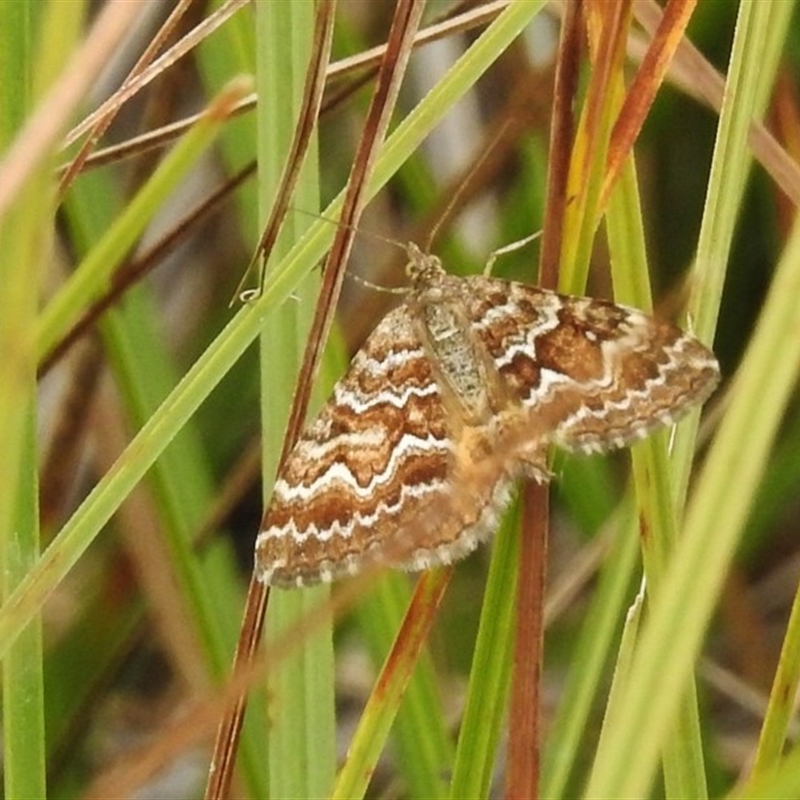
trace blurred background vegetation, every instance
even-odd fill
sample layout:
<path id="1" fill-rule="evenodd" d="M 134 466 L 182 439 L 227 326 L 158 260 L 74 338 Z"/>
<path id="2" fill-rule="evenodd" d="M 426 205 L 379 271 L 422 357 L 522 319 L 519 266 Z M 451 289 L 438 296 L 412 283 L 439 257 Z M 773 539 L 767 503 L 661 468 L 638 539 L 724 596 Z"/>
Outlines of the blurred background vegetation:
<path id="1" fill-rule="evenodd" d="M 128 4 L 127 19 L 113 23 L 125 3 L 0 3 L 0 175 L 23 163 L 41 134 L 46 153 L 20 183 L 6 182 L 0 221 L 0 416 L 4 601 L 2 612 L 5 796 L 200 796 L 220 707 L 213 702 L 230 669 L 262 509 L 277 458 L 319 273 L 312 263 L 293 270 L 288 301 L 267 292 L 255 308 L 242 308 L 235 293 L 254 251 L 294 130 L 315 8 L 312 2 L 231 4 L 214 2 Z M 404 242 L 429 245 L 457 275 L 479 272 L 493 250 L 542 228 L 561 2 L 543 8 L 431 131 L 366 209 L 347 271 L 383 286 L 403 285 Z M 703 778 L 709 796 L 725 796 L 750 775 L 782 648 L 797 646 L 790 620 L 799 576 L 800 414 L 795 392 L 776 395 L 770 381 L 756 388 L 761 411 L 776 413 L 780 428 L 764 434 L 765 462 L 741 513 L 735 553 L 714 596 L 710 626 L 695 659 Z M 641 584 L 641 569 L 633 559 L 609 612 L 607 649 L 583 684 L 593 686 L 575 739 L 562 747 L 565 688 L 584 657 L 582 646 L 608 563 L 617 558 L 628 504 L 629 455 L 554 463 L 543 689 L 544 795 L 570 797 L 582 793 L 594 761 L 626 614 Z M 244 796 L 325 796 L 403 613 L 414 578 L 386 575 L 336 617 L 332 664 L 323 643 L 319 727 L 308 695 L 303 726 L 281 738 L 266 720 L 284 700 L 277 689 L 251 702 L 235 789 Z M 695 97 L 704 78 L 679 54 L 680 81 L 667 77 L 633 148 L 655 315 L 683 322 L 706 205 L 720 113 Z M 402 713 L 366 791 L 377 798 L 447 796 L 492 549 L 484 548 L 456 568 L 414 683 L 414 713 Z M 345 186 L 375 77 L 355 58 L 385 41 L 396 4 L 340 0 L 336 9 L 331 76 L 312 153 L 276 254 L 276 265 L 303 232 L 336 227 L 318 217 Z M 755 163 L 742 198 L 730 197 L 734 229 L 714 341 L 724 381 L 701 426 L 701 455 L 725 412 L 724 396 L 752 338 L 794 223 L 795 208 L 769 172 Z M 800 147 L 798 20 L 789 2 L 744 5 L 788 7 L 767 47 L 745 42 L 750 73 L 764 65 L 764 122 L 792 160 Z M 394 297 L 346 279 L 314 409 Z M 399 124 L 490 24 L 488 19 L 474 26 L 455 25 L 439 41 L 414 49 L 394 117 Z M 685 35 L 722 76 L 730 69 L 738 3 L 699 2 Z M 154 76 L 122 103 L 119 89 L 146 48 L 158 41 L 157 58 L 216 18 L 223 23 L 182 55 L 157 64 Z M 110 97 L 116 114 L 69 185 L 55 189 L 85 136 L 64 137 Z M 786 785 L 800 793 L 793 678 L 786 677 L 786 749 L 780 736 L 770 767 Z M 536 283 L 539 244 L 534 243 L 499 259 L 495 274 Z M 586 295 L 613 297 L 609 253 L 602 227 L 594 248 Z M 770 344 L 792 372 L 800 310 Z M 497 769 L 486 792 L 503 794 L 503 733 L 483 753 Z M 647 36 L 632 22 L 624 74 L 635 73 Z M 462 4 L 428 2 L 423 24 L 463 11 Z M 650 774 L 642 796 L 672 796 L 675 787 Z M 78 53 L 86 59 L 74 106 L 65 110 Z M 430 243 L 430 235 L 457 192 L 456 211 Z M 169 128 L 211 107 L 216 110 L 193 127 Z M 500 693 L 504 697 L 511 656 L 505 651 Z M 81 334 L 60 345 L 88 312 Z M 693 596 L 684 596 L 686 619 L 695 614 Z M 257 76 L 250 86 L 230 82 L 243 75 Z M 161 26 L 177 11 L 175 26 L 165 35 Z M 316 635 L 299 621 L 297 638 Z M 335 699 L 335 724 L 323 709 Z M 552 766 L 566 752 L 568 767 Z"/>

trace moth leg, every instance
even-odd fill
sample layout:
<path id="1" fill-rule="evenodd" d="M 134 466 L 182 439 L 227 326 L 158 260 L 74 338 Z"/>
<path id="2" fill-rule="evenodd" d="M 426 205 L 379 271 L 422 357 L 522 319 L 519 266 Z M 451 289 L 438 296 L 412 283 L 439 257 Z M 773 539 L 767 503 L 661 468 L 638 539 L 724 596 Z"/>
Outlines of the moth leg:
<path id="1" fill-rule="evenodd" d="M 482 275 L 485 277 L 491 277 L 493 267 L 496 260 L 501 256 L 520 249 L 541 236 L 542 231 L 538 231 L 528 236 L 506 245 L 493 251 L 489 256 L 483 270 Z"/>

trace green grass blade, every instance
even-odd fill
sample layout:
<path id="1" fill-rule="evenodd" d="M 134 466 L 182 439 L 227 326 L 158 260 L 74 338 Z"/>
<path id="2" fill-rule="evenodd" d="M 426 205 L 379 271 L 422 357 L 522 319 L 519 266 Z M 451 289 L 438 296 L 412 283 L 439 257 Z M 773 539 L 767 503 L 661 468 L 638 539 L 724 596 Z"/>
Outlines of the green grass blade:
<path id="1" fill-rule="evenodd" d="M 740 213 L 742 200 L 752 164 L 748 143 L 751 121 L 760 118 L 768 100 L 778 58 L 787 33 L 788 20 L 795 3 L 761 3 L 745 2 L 740 6 L 739 19 L 711 169 L 688 305 L 688 323 L 701 341 L 711 343 L 714 337 L 735 225 Z M 677 432 L 672 453 L 674 467 L 676 507 L 684 507 L 699 420 L 699 411 L 689 414 Z"/>
<path id="2" fill-rule="evenodd" d="M 774 769 L 762 772 L 757 775 L 752 775 L 750 779 L 738 785 L 729 796 L 732 800 L 794 800 L 800 793 L 800 747 L 795 746 Z"/>
<path id="3" fill-rule="evenodd" d="M 775 771 L 787 739 L 790 722 L 795 712 L 795 701 L 800 683 L 800 590 L 795 596 L 775 678 L 772 688 L 751 774 L 751 780 L 756 781 Z"/>
<path id="4" fill-rule="evenodd" d="M 0 597 L 4 601 L 25 577 L 39 556 L 38 474 L 35 335 L 41 276 L 51 256 L 54 191 L 49 157 L 29 177 L 0 221 L 0 450 L 4 454 L 0 470 Z M 36 8 L 31 4 L 4 4 L 0 11 L 0 146 L 5 148 L 23 126 L 26 115 L 58 74 L 76 40 L 83 17 L 83 4 L 50 4 Z M 6 797 L 46 797 L 46 791 L 42 625 L 39 616 L 34 614 L 4 658 L 2 668 L 3 792 Z"/>
<path id="5" fill-rule="evenodd" d="M 751 498 L 754 482 L 737 487 L 741 493 L 733 503 L 739 515 L 733 528 L 728 528 L 723 535 L 710 527 L 703 533 L 714 541 L 713 555 L 706 552 L 691 566 L 681 556 L 693 548 L 702 549 L 697 526 L 689 516 L 672 565 L 656 597 L 654 615 L 644 632 L 615 730 L 608 747 L 598 753 L 588 791 L 588 796 L 609 796 L 620 792 L 641 793 L 650 779 L 655 759 L 679 704 L 680 691 L 688 677 L 723 572 L 729 562 L 739 529 Z M 755 114 L 765 79 L 760 64 L 769 23 L 768 4 L 742 3 L 731 64 L 729 82 L 713 164 L 709 194 L 690 306 L 696 333 L 706 342 L 712 338 L 733 226 L 749 162 L 746 146 L 749 123 Z M 686 493 L 699 412 L 695 412 L 680 426 L 674 450 L 675 506 L 681 508 Z M 760 431 L 734 432 L 723 426 L 714 445 L 717 452 L 731 445 L 723 440 L 723 430 L 736 437 L 737 447 L 746 448 L 745 439 L 759 450 L 770 440 L 769 422 Z M 707 479 L 705 491 L 701 480 L 692 508 L 706 508 L 715 502 Z M 680 629 L 677 605 L 682 602 L 692 592 L 694 610 L 684 629 Z M 640 756 L 632 766 L 628 755 L 635 746 Z M 681 583 L 689 572 L 694 572 L 692 583 Z M 659 644 L 654 641 L 657 632 L 664 637 Z M 698 592 L 703 597 L 700 606 L 696 604 Z M 749 470 L 746 481 L 755 479 Z M 703 477 L 709 474 L 711 459 Z M 679 639 L 682 647 L 673 647 Z"/>
<path id="6" fill-rule="evenodd" d="M 444 778 L 452 769 L 453 747 L 444 721 L 445 715 L 438 689 L 433 661 L 424 647 L 398 711 L 392 734 L 396 755 L 397 766 L 406 783 L 408 796 L 412 798 L 441 798 L 447 796 L 447 787 Z M 375 663 L 382 663 L 392 644 L 394 632 L 399 629 L 411 596 L 407 576 L 387 572 L 377 579 L 375 589 L 355 611 L 359 627 Z"/>
<path id="7" fill-rule="evenodd" d="M 210 469 L 195 426 L 185 424 L 162 454 L 148 477 L 170 559 L 168 568 L 184 603 L 181 609 L 171 609 L 170 613 L 192 622 L 194 639 L 200 645 L 191 662 L 180 664 L 178 669 L 195 681 L 193 689 L 198 693 L 207 691 L 209 680 L 220 682 L 228 671 L 241 608 L 240 580 L 227 542 L 220 541 L 198 553 L 192 538 L 213 498 L 214 490 Z M 177 381 L 170 354 L 164 346 L 148 284 L 130 290 L 124 304 L 101 320 L 100 326 L 113 375 L 132 429 L 140 428 L 151 416 Z M 74 246 L 90 248 L 92 243 L 103 236 L 114 202 L 113 186 L 103 172 L 87 175 L 74 186 L 64 206 Z M 249 785 L 254 792 L 262 791 L 266 785 L 260 753 L 251 741 L 243 745 Z"/>
<path id="8" fill-rule="evenodd" d="M 230 108 L 244 93 L 247 87 L 246 81 L 236 81 L 211 103 L 207 112 L 174 147 L 103 237 L 81 263 L 64 286 L 43 311 L 39 321 L 37 336 L 37 347 L 40 358 L 44 358 L 92 301 L 108 288 L 114 270 L 125 256 L 163 202 L 218 134 Z"/>
<path id="9" fill-rule="evenodd" d="M 657 593 L 671 553 L 677 540 L 677 528 L 665 434 L 662 432 L 631 448 L 634 481 L 637 495 L 637 516 L 639 523 L 648 593 Z M 648 310 L 652 307 L 645 250 L 641 208 L 633 162 L 629 160 L 610 199 L 607 217 L 607 226 L 616 298 L 619 302 Z M 688 686 L 672 731 L 663 753 L 663 762 L 666 797 L 707 797 L 703 752 L 695 686 L 693 681 Z"/>
<path id="10" fill-rule="evenodd" d="M 270 721 L 267 738 L 271 797 L 322 797 L 330 791 L 335 768 L 336 739 L 335 735 L 332 624 L 331 619 L 307 633 L 293 651 L 271 662 L 268 674 Z M 260 217 L 266 221 L 272 209 L 301 108 L 314 28 L 314 3 L 269 3 L 256 5 Z M 282 447 L 296 381 L 318 289 L 317 274 L 308 274 L 294 292 L 297 302 L 283 304 L 267 317 L 260 338 L 261 370 L 262 472 L 266 504 Z M 272 592 L 267 610 L 266 629 L 269 639 L 284 637 L 313 609 L 323 606 L 331 591 L 322 585 L 302 592 Z M 292 204 L 311 211 L 319 208 L 319 171 L 316 139 L 312 140 Z M 273 256 L 284 254 L 311 220 L 307 215 L 288 214 Z"/>
<path id="11" fill-rule="evenodd" d="M 587 795 L 591 797 L 637 796 L 646 790 L 665 733 L 676 712 L 676 698 L 685 687 L 764 468 L 770 448 L 800 368 L 800 339 L 796 335 L 796 322 L 800 307 L 800 226 L 795 226 L 762 312 L 759 323 L 731 390 L 730 406 L 712 446 L 687 512 L 684 531 L 659 593 L 654 599 L 652 616 L 645 626 L 612 746 L 598 756 Z M 692 615 L 685 614 L 686 597 L 692 598 Z M 628 754 L 635 749 L 638 757 L 632 762 Z"/>
<path id="12" fill-rule="evenodd" d="M 557 714 L 544 745 L 541 797 L 558 798 L 569 796 L 565 793 L 580 761 L 580 750 L 590 726 L 590 717 L 606 666 L 611 657 L 625 607 L 630 597 L 630 590 L 639 562 L 639 549 L 638 526 L 634 525 L 635 515 L 624 506 L 615 518 L 628 521 L 623 525 L 611 525 L 612 530 L 619 527 L 600 575 L 597 590 L 581 628 Z M 629 498 L 625 505 L 633 505 Z"/>
<path id="13" fill-rule="evenodd" d="M 416 666 L 420 651 L 428 634 L 452 571 L 446 568 L 429 570 L 420 575 L 409 609 L 398 635 L 392 650 L 387 657 L 352 740 L 343 766 L 336 780 L 331 796 L 340 800 L 353 800 L 364 796 L 370 779 L 384 746 L 410 678 Z"/>
<path id="14" fill-rule="evenodd" d="M 41 620 L 35 616 L 4 659 L 2 671 L 4 774 L 5 797 L 44 797 L 46 792 L 43 665 L 43 650 Z M 27 396 L 31 404 L 29 414 L 23 425 L 22 465 L 27 467 L 19 485 L 14 518 L 15 530 L 0 543 L 0 566 L 2 573 L 0 596 L 5 597 L 33 564 L 39 551 L 38 500 L 36 473 L 37 458 L 35 417 L 33 411 L 34 386 L 31 380 L 31 390 Z"/>
<path id="15" fill-rule="evenodd" d="M 450 797 L 455 798 L 487 797 L 495 761 L 497 746 L 503 726 L 512 665 L 514 603 L 519 553 L 519 504 L 515 504 L 516 513 L 507 514 L 494 540 L 492 556 L 482 608 L 465 707 L 458 739 Z"/>

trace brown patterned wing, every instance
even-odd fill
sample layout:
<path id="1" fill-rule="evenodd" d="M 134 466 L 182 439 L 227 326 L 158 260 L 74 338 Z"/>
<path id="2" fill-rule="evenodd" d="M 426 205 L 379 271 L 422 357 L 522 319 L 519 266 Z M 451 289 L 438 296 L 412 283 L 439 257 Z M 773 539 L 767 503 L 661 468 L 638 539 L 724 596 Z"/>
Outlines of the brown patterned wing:
<path id="1" fill-rule="evenodd" d="M 451 561 L 466 554 L 493 532 L 500 511 L 507 501 L 513 477 L 502 459 L 487 460 L 476 473 L 465 454 L 491 449 L 484 439 L 491 434 L 479 428 L 465 428 L 453 439 L 431 365 L 404 305 L 387 315 L 354 358 L 346 375 L 336 384 L 332 396 L 298 442 L 276 482 L 263 527 L 256 544 L 256 571 L 262 582 L 288 587 L 305 585 L 359 572 L 366 566 L 383 565 L 416 570 Z"/>
<path id="2" fill-rule="evenodd" d="M 549 443 L 584 453 L 628 445 L 707 398 L 718 381 L 718 366 L 712 353 L 687 333 L 636 311 L 599 300 L 567 297 L 522 284 L 481 277 L 461 279 L 446 275 L 437 259 L 410 248 L 412 288 L 408 302 L 385 317 L 361 349 L 320 414 L 302 436 L 280 474 L 256 546 L 256 572 L 262 582 L 293 587 L 354 573 L 371 564 L 419 570 L 464 556 L 493 532 L 517 476 L 523 474 L 546 481 L 546 450 Z"/>
<path id="3" fill-rule="evenodd" d="M 720 378 L 717 361 L 709 349 L 674 325 L 658 321 L 639 311 L 600 300 L 565 296 L 515 282 L 483 277 L 465 278 L 469 288 L 469 316 L 504 379 L 529 411 L 526 436 L 545 435 L 551 442 L 570 451 L 597 452 L 623 447 L 645 437 L 658 426 L 672 423 L 691 407 L 706 400 Z"/>

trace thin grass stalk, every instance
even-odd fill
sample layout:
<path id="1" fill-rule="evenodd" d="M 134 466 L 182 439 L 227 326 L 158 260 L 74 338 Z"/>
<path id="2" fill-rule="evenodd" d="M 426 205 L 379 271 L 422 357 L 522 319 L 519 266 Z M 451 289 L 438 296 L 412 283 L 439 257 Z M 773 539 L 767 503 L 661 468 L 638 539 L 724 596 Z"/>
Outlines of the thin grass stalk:
<path id="1" fill-rule="evenodd" d="M 232 107 L 248 88 L 249 82 L 237 80 L 212 101 L 207 112 L 162 162 L 156 171 L 126 207 L 104 236 L 80 264 L 56 296 L 50 301 L 41 314 L 37 332 L 37 350 L 42 360 L 83 314 L 89 304 L 106 290 L 115 269 L 141 234 L 157 209 L 219 133 Z"/>
<path id="2" fill-rule="evenodd" d="M 0 162 L 0 218 L 4 217 L 10 205 L 30 175 L 48 159 L 51 152 L 59 143 L 59 137 L 70 116 L 94 82 L 127 32 L 132 21 L 141 10 L 137 5 L 121 2 L 112 2 L 102 7 L 95 18 L 91 29 L 70 61 L 48 88 L 47 94 L 39 98 L 37 107 L 30 113 L 11 144 L 6 149 Z M 82 4 L 75 4 L 75 11 L 82 12 Z"/>
<path id="3" fill-rule="evenodd" d="M 52 225 L 54 205 L 49 156 L 34 167 L 20 186 L 0 224 L 0 353 L 0 447 L 3 453 L 0 487 L 0 598 L 5 602 L 39 557 L 37 410 L 35 336 L 41 277 L 52 256 Z M 50 4 L 40 9 L 15 3 L 0 10 L 0 83 L 0 146 L 6 147 L 20 131 L 37 98 L 41 98 L 55 80 L 79 34 L 84 9 L 79 5 Z M 2 662 L 4 795 L 8 797 L 44 797 L 46 793 L 46 744 L 44 722 L 43 644 L 41 619 L 34 615 Z"/>
<path id="4" fill-rule="evenodd" d="M 782 43 L 785 39 L 792 3 L 765 4 L 748 0 L 740 6 L 736 32 L 708 184 L 708 188 L 687 306 L 687 323 L 702 342 L 713 342 L 734 230 L 752 165 L 749 143 L 753 121 L 761 118 L 768 99 L 781 49 L 773 31 L 783 30 Z M 690 412 L 676 435 L 672 453 L 676 508 L 683 508 L 685 501 L 700 412 Z"/>
<path id="5" fill-rule="evenodd" d="M 221 800 L 229 796 L 238 757 L 243 750 L 242 767 L 245 774 L 250 767 L 246 760 L 248 751 L 252 751 L 252 738 L 242 736 L 243 723 L 250 690 L 255 688 L 248 682 L 240 688 L 237 684 L 244 669 L 253 669 L 253 655 L 260 649 L 267 603 L 267 588 L 252 576 L 249 584 L 242 617 L 239 636 L 234 654 L 231 682 L 228 691 L 229 697 L 218 725 L 211 753 L 211 759 L 204 796 L 205 800 Z M 252 776 L 258 779 L 264 792 L 268 791 L 268 768 Z M 262 724 L 259 730 L 263 730 L 266 719 L 260 714 L 257 721 Z M 250 718 L 251 728 L 255 731 L 252 709 Z M 263 746 L 260 754 L 263 762 Z"/>
<path id="6" fill-rule="evenodd" d="M 701 244 L 708 257 L 707 261 L 698 259 L 692 307 L 698 310 L 698 298 L 703 297 L 703 314 L 695 329 L 702 340 L 710 341 L 711 331 L 718 307 L 725 261 L 736 214 L 736 199 L 740 197 L 748 162 L 746 151 L 747 131 L 754 112 L 759 81 L 754 77 L 760 68 L 746 68 L 747 58 L 758 59 L 763 41 L 764 21 L 758 22 L 759 9 L 744 3 L 740 10 L 740 22 L 734 44 L 729 81 L 730 87 L 720 124 L 720 133 L 714 158 L 708 198 L 716 198 L 717 202 L 708 206 L 701 235 Z M 591 796 L 622 791 L 622 784 L 630 785 L 641 780 L 653 764 L 639 761 L 626 782 L 620 772 L 616 776 L 617 784 L 612 785 L 612 759 L 619 770 L 625 747 L 616 731 L 614 745 L 599 752 L 588 792 Z M 698 416 L 696 412 L 680 427 L 675 446 L 676 507 L 680 507 L 685 496 Z M 654 753 L 671 717 L 658 718 L 656 727 L 652 718 L 648 719 L 648 731 L 645 739 L 648 755 Z M 634 672 L 631 686 L 625 696 L 624 725 L 630 725 L 635 712 L 630 692 L 642 689 L 644 674 Z M 728 195 L 722 182 L 726 178 L 732 182 L 733 201 L 721 202 Z M 677 696 L 668 692 L 669 698 L 662 695 L 656 698 L 666 715 L 666 703 Z M 679 546 L 680 550 L 690 546 L 688 521 L 683 538 Z M 652 654 L 646 651 L 643 639 L 640 661 L 648 664 Z M 721 569 L 721 562 L 702 565 L 706 570 Z M 642 748 L 643 741 L 640 729 L 636 736 L 637 747 Z M 648 694 L 651 698 L 663 690 L 650 687 Z M 710 603 L 709 586 L 704 586 L 703 593 Z M 668 589 L 664 589 L 659 595 L 666 603 Z M 687 658 L 684 644 L 679 650 L 682 657 Z M 714 256 L 706 248 L 713 242 Z M 626 728 L 626 735 L 633 736 L 632 728 Z M 669 572 L 674 573 L 678 565 L 674 563 Z M 711 237 L 711 230 L 715 230 L 720 235 Z M 696 623 L 696 607 L 691 620 Z M 712 223 L 717 216 L 719 229 Z M 731 125 L 734 118 L 739 124 Z"/>
<path id="7" fill-rule="evenodd" d="M 671 553 L 678 538 L 665 434 L 661 432 L 634 446 L 631 451 L 638 506 L 637 512 L 648 593 L 658 592 Z M 619 302 L 650 310 L 652 305 L 645 251 L 643 226 L 634 165 L 631 158 L 622 168 L 616 191 L 612 192 L 606 219 L 612 262 L 615 297 Z M 663 760 L 666 797 L 707 797 L 703 752 L 695 687 L 693 680 L 688 686 L 672 732 L 664 751 Z"/>
<path id="8" fill-rule="evenodd" d="M 574 145 L 576 123 L 573 112 L 574 102 L 579 87 L 581 44 L 583 37 L 583 16 L 579 11 L 581 7 L 580 3 L 571 2 L 567 4 L 561 27 L 555 74 L 554 99 L 550 130 L 544 228 L 541 252 L 539 281 L 543 287 L 554 289 L 558 286 L 562 247 L 563 227 L 566 221 L 567 189 L 571 153 Z"/>
<path id="9" fill-rule="evenodd" d="M 465 707 L 460 727 L 449 797 L 458 800 L 488 796 L 491 780 L 504 723 L 512 666 L 513 639 L 508 633 L 513 627 L 520 544 L 519 529 L 519 504 L 506 516 L 494 539 L 470 674 Z"/>
<path id="10" fill-rule="evenodd" d="M 267 672 L 270 723 L 266 738 L 270 793 L 274 797 L 319 797 L 329 793 L 335 766 L 332 625 L 331 620 L 304 638 L 302 645 L 282 659 L 273 659 Z M 286 164 L 299 114 L 306 103 L 304 95 L 314 29 L 314 5 L 307 3 L 261 3 L 256 6 L 258 113 L 259 208 L 261 220 L 267 220 L 271 209 L 284 201 L 276 195 L 281 189 L 281 177 L 290 166 Z M 268 316 L 260 336 L 261 377 L 262 469 L 265 508 L 278 466 L 304 346 L 309 331 L 318 289 L 318 277 L 309 274 L 294 292 L 299 302 L 284 304 Z M 267 641 L 283 636 L 329 597 L 328 586 L 301 592 L 272 592 L 266 620 Z M 316 134 L 309 137 L 307 154 L 295 152 L 294 157 L 304 156 L 304 164 L 297 172 L 297 186 L 293 203 L 303 210 L 319 209 L 319 182 Z M 275 243 L 273 265 L 285 254 L 310 223 L 310 217 L 293 213 L 288 216 Z"/>
<path id="11" fill-rule="evenodd" d="M 432 624 L 452 573 L 452 566 L 421 572 L 405 619 L 362 715 L 330 797 L 334 800 L 355 800 L 364 796 L 371 777 L 384 746 L 406 688 Z"/>
<path id="12" fill-rule="evenodd" d="M 227 543 L 218 541 L 198 554 L 192 537 L 205 509 L 212 503 L 213 492 L 210 466 L 195 426 L 185 425 L 152 469 L 148 482 L 168 556 L 162 566 L 179 599 L 161 610 L 160 619 L 168 621 L 180 618 L 181 634 L 172 636 L 162 628 L 165 644 L 178 672 L 186 676 L 195 693 L 207 692 L 211 682 L 220 682 L 227 667 L 238 611 L 238 577 Z M 144 426 L 178 379 L 164 347 L 148 286 L 138 286 L 130 294 L 124 306 L 103 318 L 100 327 L 111 368 L 132 429 Z M 115 209 L 113 186 L 104 173 L 94 173 L 77 182 L 68 193 L 64 208 L 74 250 L 78 254 L 103 236 Z M 257 770 L 248 770 L 248 785 L 258 788 Z M 175 644 L 188 641 L 191 648 L 178 648 Z M 255 760 L 255 753 L 249 751 L 249 761 Z"/>
<path id="13" fill-rule="evenodd" d="M 544 618 L 547 546 L 549 524 L 549 486 L 530 483 L 524 486 L 522 495 L 523 519 L 516 596 L 513 670 L 509 716 L 509 742 L 505 793 L 507 798 L 538 797 L 540 778 L 541 746 L 540 717 L 544 635 Z"/>
<path id="14" fill-rule="evenodd" d="M 587 27 L 592 48 L 592 71 L 572 149 L 566 195 L 572 201 L 565 206 L 558 289 L 566 293 L 581 294 L 585 289 L 594 238 L 600 219 L 600 201 L 609 141 L 615 112 L 613 77 L 618 74 L 624 55 L 624 45 L 629 22 L 625 9 L 628 4 L 616 4 L 587 6 Z"/>
<path id="15" fill-rule="evenodd" d="M 514 647 L 514 665 L 509 723 L 509 743 L 505 792 L 507 797 L 538 796 L 541 765 L 541 750 L 539 726 L 541 699 L 540 689 L 544 642 L 544 604 L 547 540 L 549 533 L 549 489 L 528 484 L 524 488 L 522 542 L 518 571 Z M 545 241 L 542 247 L 539 281 L 544 288 L 554 289 L 558 285 L 561 263 L 558 257 L 564 250 L 563 232 L 568 223 L 569 208 L 566 200 L 569 181 L 569 154 L 574 152 L 574 120 L 572 114 L 573 93 L 576 89 L 583 17 L 579 5 L 570 4 L 560 36 L 555 96 L 556 102 L 551 123 L 550 139 L 552 162 L 548 170 Z"/>
<path id="16" fill-rule="evenodd" d="M 712 446 L 687 512 L 684 530 L 661 590 L 654 600 L 652 614 L 644 628 L 615 737 L 614 746 L 599 754 L 587 796 L 638 795 L 646 790 L 664 734 L 675 713 L 675 701 L 690 674 L 765 465 L 800 364 L 800 340 L 793 336 L 800 307 L 800 224 L 796 226 L 777 271 L 756 330 L 731 391 L 731 404 Z M 625 755 L 635 745 L 639 757 L 633 764 Z M 685 597 L 692 596 L 692 615 L 685 614 Z M 769 399 L 765 402 L 764 391 L 769 386 Z"/>
<path id="17" fill-rule="evenodd" d="M 630 599 L 630 589 L 638 568 L 640 551 L 638 533 L 633 506 L 633 492 L 628 492 L 619 513 L 613 515 L 610 527 L 613 532 L 613 542 L 600 574 L 597 588 L 581 628 L 555 720 L 548 732 L 544 753 L 541 797 L 566 798 L 569 785 L 578 785 L 581 779 L 576 773 L 581 759 L 581 748 L 590 725 L 590 717 L 608 664 L 618 643 L 620 620 L 625 617 L 625 605 Z"/>
<path id="18" fill-rule="evenodd" d="M 787 741 L 790 723 L 795 710 L 795 702 L 800 684 L 800 591 L 796 591 L 794 600 L 766 713 L 760 734 L 754 763 L 750 775 L 749 781 L 757 782 L 777 771 L 782 753 Z"/>
<path id="19" fill-rule="evenodd" d="M 232 15 L 246 6 L 250 0 L 225 0 L 219 9 L 209 15 L 185 36 L 142 70 L 124 82 L 120 88 L 93 112 L 82 119 L 65 137 L 65 146 L 72 144 L 96 125 L 99 119 L 106 117 L 111 111 L 125 103 L 151 82 L 158 78 L 183 56 L 190 52 L 220 27 L 228 23 Z M 126 26 L 131 24 L 120 14 L 128 4 L 120 0 L 105 5 L 103 11 L 117 11 L 116 16 L 121 19 L 114 19 L 112 32 L 116 33 L 118 25 Z M 91 74 L 91 80 L 95 79 L 101 68 L 106 63 L 102 60 L 92 66 L 94 70 Z M 107 60 L 112 53 L 116 43 L 112 40 L 110 44 L 112 50 L 108 53 L 100 53 L 100 58 Z M 121 33 L 127 33 L 127 27 L 123 27 Z M 197 121 L 195 117 L 192 126 Z"/>
<path id="20" fill-rule="evenodd" d="M 405 783 L 408 796 L 415 798 L 444 798 L 448 796 L 447 775 L 452 773 L 454 750 L 439 689 L 435 667 L 427 647 L 423 646 L 420 656 L 397 714 L 392 731 L 393 746 L 397 768 Z M 392 646 L 395 633 L 401 626 L 411 598 L 408 577 L 391 571 L 376 576 L 374 589 L 354 609 L 360 634 L 364 639 L 375 664 L 381 664 Z"/>
<path id="21" fill-rule="evenodd" d="M 613 128 L 605 179 L 601 196 L 601 207 L 605 205 L 627 155 L 631 150 L 661 85 L 696 4 L 696 0 L 670 0 L 665 9 L 664 14 L 623 102 Z"/>
<path id="22" fill-rule="evenodd" d="M 120 105 L 112 105 L 105 116 L 97 120 L 80 147 L 79 151 L 68 165 L 61 175 L 58 188 L 58 195 L 61 199 L 68 188 L 79 173 L 89 156 L 112 123 L 120 109 Z M 179 0 L 176 6 L 137 61 L 123 82 L 123 86 L 134 76 L 140 73 L 155 57 L 158 51 L 168 39 L 180 19 L 188 10 L 191 0 Z"/>

